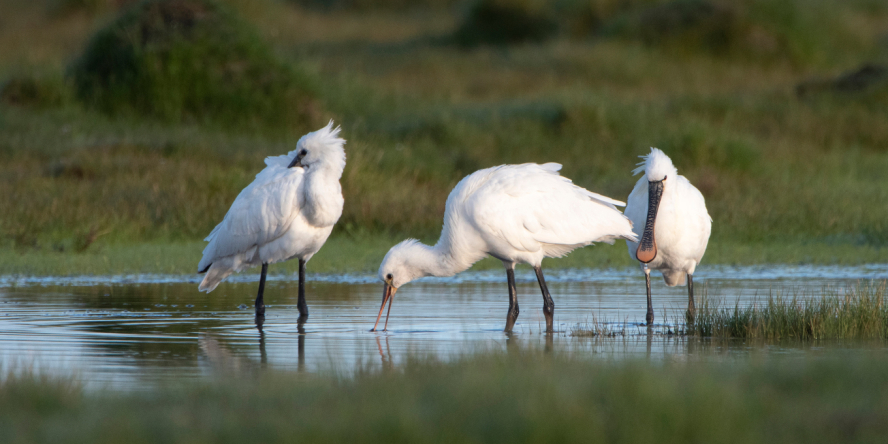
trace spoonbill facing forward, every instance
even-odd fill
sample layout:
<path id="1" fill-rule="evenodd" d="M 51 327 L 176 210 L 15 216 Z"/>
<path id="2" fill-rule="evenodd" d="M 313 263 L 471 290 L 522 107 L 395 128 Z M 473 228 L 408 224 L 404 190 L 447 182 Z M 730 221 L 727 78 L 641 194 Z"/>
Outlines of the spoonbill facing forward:
<path id="1" fill-rule="evenodd" d="M 688 317 L 692 320 L 696 314 L 693 293 L 693 273 L 705 253 L 711 230 L 711 218 L 706 209 L 704 197 L 684 176 L 680 176 L 667 155 L 657 148 L 652 148 L 650 152 L 633 172 L 635 174 L 644 173 L 629 196 L 625 212 L 636 227 L 644 227 L 639 242 L 627 241 L 629 255 L 639 261 L 645 274 L 647 294 L 647 306 L 646 321 L 649 326 L 654 319 L 651 297 L 650 269 L 660 270 L 668 287 L 684 284 L 687 276 L 689 301 L 688 306 Z"/>
<path id="2" fill-rule="evenodd" d="M 547 288 L 541 267 L 543 257 L 560 257 L 577 248 L 599 241 L 612 243 L 617 238 L 636 240 L 631 223 L 615 206 L 623 203 L 589 191 L 573 184 L 570 180 L 559 175 L 560 165 L 554 162 L 541 165 L 529 163 L 520 165 L 506 165 L 480 170 L 462 179 L 451 192 L 446 202 L 443 231 L 436 246 L 428 246 L 410 238 L 390 248 L 379 269 L 379 275 L 384 283 L 383 302 L 373 330 L 375 330 L 387 302 L 391 311 L 391 301 L 399 288 L 410 281 L 426 276 L 451 276 L 467 269 L 487 255 L 500 259 L 506 268 L 509 296 L 509 306 L 505 331 L 511 331 L 519 313 L 514 274 L 515 263 L 526 263 L 534 268 L 542 293 L 547 332 L 553 331 L 554 303 Z"/>
<path id="3" fill-rule="evenodd" d="M 294 258 L 299 260 L 298 308 L 301 319 L 309 315 L 305 299 L 305 264 L 324 244 L 341 215 L 344 202 L 339 181 L 345 165 L 344 139 L 338 137 L 341 128 L 334 128 L 332 119 L 327 126 L 300 138 L 295 149 L 286 155 L 266 157 L 266 166 L 237 197 L 226 215 L 205 240 L 209 242 L 198 266 L 198 272 L 206 274 L 198 290 L 210 292 L 231 273 L 261 265 L 261 274 L 255 306 L 257 316 L 264 315 L 265 310 L 263 294 L 269 264 Z"/>

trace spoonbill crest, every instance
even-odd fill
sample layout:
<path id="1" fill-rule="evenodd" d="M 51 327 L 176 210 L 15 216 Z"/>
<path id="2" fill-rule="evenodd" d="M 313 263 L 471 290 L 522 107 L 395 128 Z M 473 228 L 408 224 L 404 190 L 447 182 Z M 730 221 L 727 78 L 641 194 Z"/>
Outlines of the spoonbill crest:
<path id="1" fill-rule="evenodd" d="M 488 255 L 501 260 L 506 269 L 509 295 L 509 306 L 505 331 L 511 331 L 519 313 L 514 273 L 516 263 L 529 264 L 534 268 L 542 294 L 547 331 L 553 331 L 554 303 L 547 287 L 541 267 L 543 257 L 562 257 L 575 249 L 596 242 L 613 243 L 616 238 L 636 240 L 630 221 L 614 206 L 623 203 L 589 191 L 573 184 L 569 179 L 559 175 L 560 165 L 556 163 L 538 164 L 529 163 L 518 165 L 506 165 L 480 170 L 466 177 L 457 184 L 446 201 L 443 231 L 436 245 L 428 246 L 410 238 L 390 248 L 379 269 L 379 275 L 384 284 L 383 300 L 374 330 L 388 301 L 391 311 L 391 302 L 397 290 L 406 283 L 425 276 L 451 276 L 467 269 L 473 264 Z"/>
<path id="2" fill-rule="evenodd" d="M 712 220 L 707 211 L 703 195 L 684 176 L 680 176 L 667 155 L 657 148 L 652 148 L 650 152 L 633 172 L 634 176 L 644 172 L 629 196 L 625 213 L 636 227 L 644 227 L 639 242 L 627 241 L 629 255 L 640 262 L 646 279 L 647 299 L 646 323 L 652 325 L 654 318 L 651 297 L 650 269 L 660 270 L 667 286 L 678 286 L 687 282 L 689 299 L 688 306 L 688 319 L 693 320 L 695 313 L 693 290 L 693 273 L 703 257 L 710 237 Z"/>
<path id="3" fill-rule="evenodd" d="M 332 120 L 325 127 L 300 138 L 295 149 L 286 155 L 266 157 L 266 166 L 237 197 L 226 215 L 205 240 L 209 242 L 198 266 L 198 273 L 207 273 L 199 286 L 199 290 L 210 292 L 231 273 L 261 265 L 261 275 L 255 306 L 257 319 L 265 313 L 263 296 L 268 264 L 295 258 L 299 259 L 298 307 L 301 320 L 309 315 L 305 299 L 305 264 L 324 244 L 341 215 L 344 202 L 339 181 L 345 165 L 344 139 L 339 138 L 340 127 L 333 128 Z"/>

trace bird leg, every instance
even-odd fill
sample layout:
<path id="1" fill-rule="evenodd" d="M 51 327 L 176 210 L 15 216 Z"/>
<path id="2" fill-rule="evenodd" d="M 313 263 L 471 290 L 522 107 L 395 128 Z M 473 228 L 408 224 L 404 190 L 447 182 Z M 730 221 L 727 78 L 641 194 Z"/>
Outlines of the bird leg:
<path id="1" fill-rule="evenodd" d="M 693 288 L 693 283 L 692 274 L 687 274 L 688 283 L 687 284 L 688 288 L 689 300 L 687 313 L 686 318 L 688 324 L 693 324 L 695 318 L 696 312 L 694 297 Z"/>
<path id="2" fill-rule="evenodd" d="M 654 312 L 652 306 L 651 293 L 651 289 L 650 270 L 646 264 L 643 265 L 643 270 L 645 274 L 646 286 L 647 300 L 646 325 L 652 325 L 654 320 Z"/>
<path id="3" fill-rule="evenodd" d="M 509 308 L 506 325 L 504 331 L 511 332 L 519 314 L 519 308 L 514 273 L 514 269 L 511 267 L 507 267 L 507 276 L 509 291 Z"/>
<path id="4" fill-rule="evenodd" d="M 263 263 L 262 266 L 259 286 L 258 293 L 257 297 L 255 301 L 255 310 L 256 316 L 263 316 L 263 320 L 264 322 L 265 306 L 263 298 L 267 272 L 268 267 L 268 263 Z"/>
<path id="5" fill-rule="evenodd" d="M 534 268 L 542 294 L 544 303 L 543 307 L 543 311 L 546 321 L 546 332 L 551 333 L 554 331 L 553 326 L 554 306 L 554 302 L 547 287 L 542 270 L 540 266 L 535 266 Z"/>
<path id="6" fill-rule="evenodd" d="M 305 260 L 299 258 L 299 273 L 298 296 L 298 301 L 297 305 L 300 316 L 298 317 L 301 319 L 307 319 L 309 313 L 305 299 Z"/>

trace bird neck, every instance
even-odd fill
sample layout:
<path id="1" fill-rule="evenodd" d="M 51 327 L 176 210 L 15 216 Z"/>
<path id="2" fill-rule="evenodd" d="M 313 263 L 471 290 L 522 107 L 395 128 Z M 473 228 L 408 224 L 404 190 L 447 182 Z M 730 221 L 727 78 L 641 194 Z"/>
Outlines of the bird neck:
<path id="1" fill-rule="evenodd" d="M 411 252 L 410 264 L 414 267 L 424 276 L 428 276 L 447 277 L 452 276 L 470 267 L 471 263 L 466 267 L 454 260 L 448 248 L 440 242 L 434 246 L 429 246 L 418 242 Z"/>
<path id="2" fill-rule="evenodd" d="M 341 177 L 344 167 L 344 163 L 342 166 L 339 162 L 328 160 L 320 161 L 311 165 L 305 170 L 306 178 L 310 178 L 324 180 L 338 181 Z"/>
<path id="3" fill-rule="evenodd" d="M 339 180 L 341 176 L 342 170 L 320 164 L 306 170 L 303 189 L 303 200 L 304 204 L 303 213 L 312 224 L 319 227 L 331 226 L 337 222 L 342 213 L 343 201 Z"/>

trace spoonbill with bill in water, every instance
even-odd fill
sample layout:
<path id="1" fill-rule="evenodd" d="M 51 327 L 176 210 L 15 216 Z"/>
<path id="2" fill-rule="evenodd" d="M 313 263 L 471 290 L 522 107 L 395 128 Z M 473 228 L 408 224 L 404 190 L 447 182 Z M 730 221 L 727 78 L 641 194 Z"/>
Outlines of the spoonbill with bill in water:
<path id="1" fill-rule="evenodd" d="M 541 266 L 543 258 L 564 256 L 575 249 L 596 242 L 612 243 L 618 238 L 636 241 L 631 223 L 615 206 L 623 203 L 581 188 L 559 174 L 562 165 L 555 163 L 538 164 L 529 163 L 518 165 L 505 165 L 480 170 L 462 179 L 451 192 L 446 202 L 443 228 L 439 241 L 433 246 L 428 246 L 410 238 L 390 248 L 379 269 L 379 275 L 384 283 L 383 301 L 373 331 L 375 331 L 387 302 L 390 308 L 396 291 L 406 283 L 425 276 L 451 276 L 467 269 L 487 255 L 500 259 L 507 270 L 509 302 L 505 331 L 511 332 L 519 314 L 514 272 L 516 263 L 529 264 L 534 268 L 542 294 L 547 333 L 553 331 L 554 304 L 546 284 Z M 387 330 L 388 315 L 383 330 Z"/>
<path id="2" fill-rule="evenodd" d="M 703 257 L 710 237 L 712 220 L 707 211 L 703 195 L 683 176 L 679 175 L 670 158 L 658 148 L 652 148 L 650 152 L 633 172 L 635 174 L 644 173 L 629 196 L 625 212 L 636 227 L 644 227 L 639 242 L 627 241 L 629 255 L 640 262 L 646 279 L 647 299 L 646 324 L 651 325 L 654 319 L 651 296 L 650 269 L 660 270 L 667 286 L 678 286 L 687 282 L 689 299 L 687 315 L 690 322 L 696 314 L 693 291 L 693 273 Z"/>
<path id="3" fill-rule="evenodd" d="M 340 127 L 333 128 L 332 119 L 327 126 L 300 138 L 294 150 L 285 155 L 266 157 L 266 166 L 237 197 L 226 215 L 205 240 L 209 242 L 198 266 L 198 273 L 207 273 L 199 286 L 199 290 L 209 292 L 231 273 L 261 265 L 260 281 L 255 306 L 257 321 L 266 312 L 263 297 L 268 264 L 295 258 L 299 260 L 298 306 L 301 321 L 309 315 L 305 298 L 305 264 L 324 244 L 342 213 L 344 201 L 339 181 L 346 162 L 344 148 L 345 140 L 339 137 Z"/>

